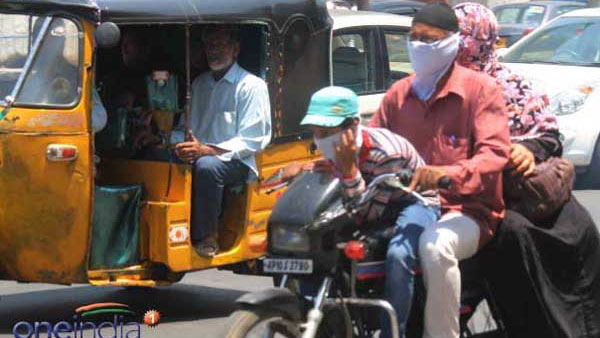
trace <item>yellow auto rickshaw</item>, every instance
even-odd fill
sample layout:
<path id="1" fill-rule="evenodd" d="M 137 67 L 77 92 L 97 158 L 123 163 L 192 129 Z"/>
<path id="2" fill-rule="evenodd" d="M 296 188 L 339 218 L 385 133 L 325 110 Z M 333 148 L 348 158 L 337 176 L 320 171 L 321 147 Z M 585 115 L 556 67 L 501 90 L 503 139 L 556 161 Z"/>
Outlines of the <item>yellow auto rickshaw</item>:
<path id="1" fill-rule="evenodd" d="M 2 0 L 0 6 L 0 277 L 7 280 L 68 284 L 85 283 L 102 286 L 149 287 L 177 282 L 186 272 L 217 267 L 243 273 L 258 273 L 257 264 L 266 251 L 266 223 L 278 194 L 268 194 L 263 181 L 292 161 L 311 161 L 317 156 L 308 135 L 298 127 L 312 92 L 330 83 L 329 47 L 331 27 L 324 2 L 301 0 L 240 1 L 184 0 L 98 0 Z M 195 64 L 193 36 L 207 24 L 236 24 L 242 34 L 240 64 L 265 80 L 269 87 L 274 137 L 269 147 L 256 156 L 259 172 L 258 179 L 243 186 L 229 187 L 219 230 L 220 253 L 212 259 L 199 257 L 190 244 L 191 188 L 191 167 L 174 156 L 167 137 L 177 120 L 189 120 L 190 80 L 203 66 Z M 151 117 L 146 129 L 157 142 L 133 147 L 132 121 L 137 121 L 138 107 L 120 107 L 111 100 L 111 84 L 126 81 L 120 77 L 119 35 L 141 28 L 152 45 L 146 51 L 158 62 L 141 75 L 141 89 L 146 96 L 144 107 Z M 95 133 L 93 115 L 96 92 L 107 110 L 108 121 L 103 131 Z"/>

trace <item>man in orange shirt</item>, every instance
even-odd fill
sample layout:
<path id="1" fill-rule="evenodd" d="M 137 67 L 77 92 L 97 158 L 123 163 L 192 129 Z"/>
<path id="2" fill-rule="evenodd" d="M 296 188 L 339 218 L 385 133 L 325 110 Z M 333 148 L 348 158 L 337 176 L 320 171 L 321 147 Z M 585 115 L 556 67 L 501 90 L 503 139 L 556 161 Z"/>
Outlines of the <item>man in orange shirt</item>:
<path id="1" fill-rule="evenodd" d="M 396 82 L 386 94 L 378 111 L 370 122 L 370 126 L 387 128 L 410 141 L 428 164 L 418 169 L 411 184 L 412 190 L 419 186 L 421 190 L 435 189 L 441 177 L 448 176 L 452 181 L 452 188 L 440 191 L 443 217 L 436 224 L 424 228 L 419 238 L 418 251 L 427 291 L 424 338 L 459 338 L 460 274 L 458 262 L 474 255 L 492 236 L 505 211 L 502 195 L 502 171 L 508 161 L 510 148 L 509 131 L 502 91 L 491 77 L 465 68 L 455 63 L 459 45 L 458 21 L 452 9 L 442 2 L 424 6 L 416 15 L 413 21 L 408 43 L 408 51 L 415 74 Z M 413 273 L 403 271 L 397 273 Z"/>

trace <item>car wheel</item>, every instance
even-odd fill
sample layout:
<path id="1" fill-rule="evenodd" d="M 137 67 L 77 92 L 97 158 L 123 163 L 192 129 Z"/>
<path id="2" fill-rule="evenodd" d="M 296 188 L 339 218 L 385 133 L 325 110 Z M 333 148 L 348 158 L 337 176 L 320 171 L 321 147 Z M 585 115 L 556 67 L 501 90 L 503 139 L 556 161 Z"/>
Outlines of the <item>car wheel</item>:
<path id="1" fill-rule="evenodd" d="M 590 164 L 585 173 L 578 176 L 576 182 L 576 187 L 579 189 L 600 189 L 600 138 L 596 143 Z"/>

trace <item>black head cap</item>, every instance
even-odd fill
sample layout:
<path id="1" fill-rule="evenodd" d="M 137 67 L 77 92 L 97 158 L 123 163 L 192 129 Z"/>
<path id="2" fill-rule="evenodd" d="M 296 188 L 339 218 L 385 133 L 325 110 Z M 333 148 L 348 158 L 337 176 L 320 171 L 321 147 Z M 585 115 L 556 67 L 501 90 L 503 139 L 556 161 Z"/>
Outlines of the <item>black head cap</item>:
<path id="1" fill-rule="evenodd" d="M 459 30 L 459 25 L 458 20 L 453 9 L 445 3 L 437 2 L 435 3 L 431 3 L 421 8 L 415 15 L 413 19 L 413 23 L 423 23 L 449 31 L 456 32 Z"/>

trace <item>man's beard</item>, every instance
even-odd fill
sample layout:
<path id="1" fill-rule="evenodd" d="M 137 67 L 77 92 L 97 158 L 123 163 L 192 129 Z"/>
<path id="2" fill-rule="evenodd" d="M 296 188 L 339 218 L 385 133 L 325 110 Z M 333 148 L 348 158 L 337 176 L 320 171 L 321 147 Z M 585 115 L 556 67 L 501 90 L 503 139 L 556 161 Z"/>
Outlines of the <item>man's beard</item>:
<path id="1" fill-rule="evenodd" d="M 215 62 L 208 61 L 208 65 L 211 70 L 214 71 L 219 71 L 224 69 L 230 66 L 233 62 L 233 56 L 229 55 L 220 60 Z"/>

